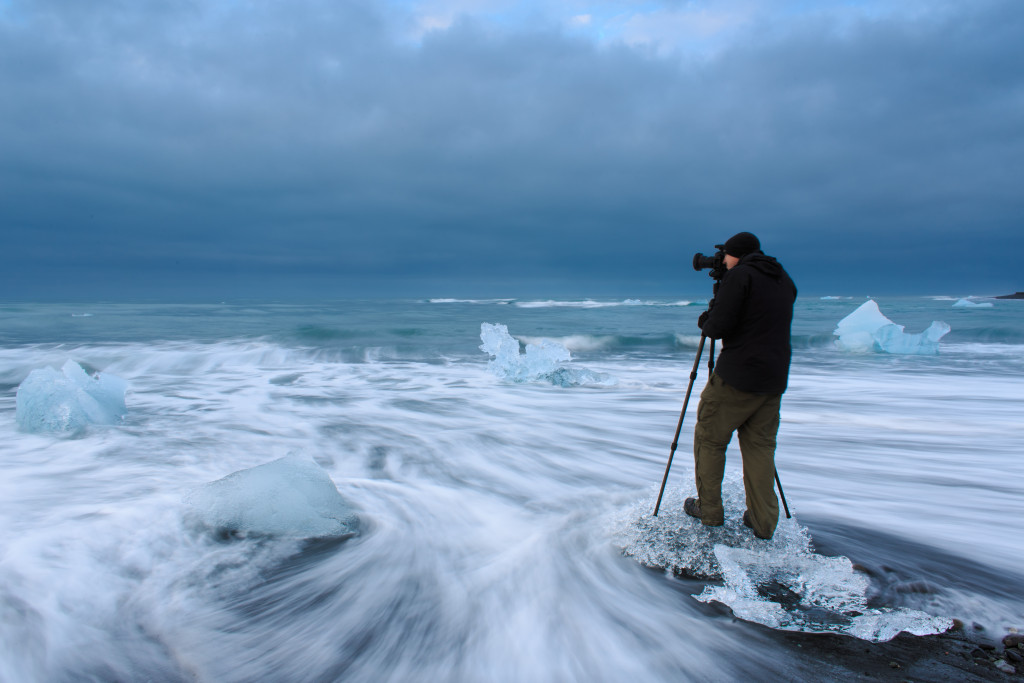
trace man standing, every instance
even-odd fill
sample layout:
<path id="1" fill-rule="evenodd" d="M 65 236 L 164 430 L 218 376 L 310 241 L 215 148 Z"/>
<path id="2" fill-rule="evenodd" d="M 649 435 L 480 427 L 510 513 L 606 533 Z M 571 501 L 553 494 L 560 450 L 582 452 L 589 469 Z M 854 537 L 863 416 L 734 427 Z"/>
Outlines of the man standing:
<path id="1" fill-rule="evenodd" d="M 714 371 L 701 395 L 694 438 L 695 475 L 698 497 L 685 499 L 684 511 L 708 526 L 724 525 L 724 509 L 721 496 L 726 450 L 734 431 L 738 432 L 742 459 L 746 506 L 743 521 L 759 539 L 771 539 L 778 522 L 778 502 L 774 490 L 776 438 L 779 426 L 781 397 L 787 386 L 791 355 L 790 332 L 797 290 L 791 278 L 777 261 L 761 252 L 758 238 L 749 232 L 740 232 L 726 241 L 724 262 L 727 269 L 711 308 L 700 316 L 698 324 L 707 338 L 723 340 L 721 353 Z"/>

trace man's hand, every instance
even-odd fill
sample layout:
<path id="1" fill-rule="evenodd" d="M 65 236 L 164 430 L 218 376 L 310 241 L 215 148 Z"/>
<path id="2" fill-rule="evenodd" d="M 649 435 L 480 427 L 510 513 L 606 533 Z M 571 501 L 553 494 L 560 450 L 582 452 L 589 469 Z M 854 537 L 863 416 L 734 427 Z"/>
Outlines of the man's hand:
<path id="1" fill-rule="evenodd" d="M 704 325 L 707 321 L 709 317 L 709 311 L 704 311 L 699 317 L 697 323 L 698 327 L 702 329 Z"/>

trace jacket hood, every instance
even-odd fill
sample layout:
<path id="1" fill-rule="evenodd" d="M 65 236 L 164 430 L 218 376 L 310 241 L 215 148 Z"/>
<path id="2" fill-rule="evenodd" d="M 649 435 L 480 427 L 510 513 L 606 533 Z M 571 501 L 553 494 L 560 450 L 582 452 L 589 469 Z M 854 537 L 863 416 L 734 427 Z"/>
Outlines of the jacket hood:
<path id="1" fill-rule="evenodd" d="M 780 263 L 773 257 L 768 256 L 760 252 L 755 252 L 742 258 L 739 265 L 747 265 L 774 279 L 779 279 L 785 271 Z"/>

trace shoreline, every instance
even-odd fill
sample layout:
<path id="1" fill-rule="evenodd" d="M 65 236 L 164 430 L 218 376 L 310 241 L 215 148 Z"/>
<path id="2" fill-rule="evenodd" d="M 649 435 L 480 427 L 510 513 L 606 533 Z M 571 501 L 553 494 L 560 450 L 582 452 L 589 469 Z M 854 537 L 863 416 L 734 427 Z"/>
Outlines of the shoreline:
<path id="1" fill-rule="evenodd" d="M 904 632 L 887 642 L 872 642 L 841 634 L 774 631 L 765 627 L 758 627 L 768 632 L 767 637 L 787 649 L 793 655 L 816 671 L 823 679 L 840 678 L 844 680 L 956 681 L 1019 681 L 1024 673 L 1024 665 L 1011 663 L 1006 655 L 1024 658 L 1024 650 L 1019 645 L 1005 646 L 1003 642 L 993 643 L 984 631 L 971 631 L 959 623 L 943 634 L 916 636 Z M 1020 641 L 1020 635 L 1012 634 L 1004 639 L 1012 643 Z M 1001 669 L 997 663 L 1001 661 L 1005 663 Z"/>
<path id="2" fill-rule="evenodd" d="M 707 619 L 716 622 L 716 627 L 734 631 L 739 638 L 759 647 L 750 651 L 751 661 L 745 663 L 743 675 L 755 676 L 749 665 L 761 670 L 757 675 L 764 680 L 912 681 L 926 683 L 966 682 L 970 683 L 1022 681 L 1024 677 L 1024 635 L 1015 632 L 996 637 L 978 625 L 968 626 L 954 618 L 954 626 L 944 633 L 918 636 L 903 631 L 889 641 L 876 642 L 841 633 L 778 630 L 737 617 L 727 605 L 718 602 L 704 603 L 694 601 L 696 609 Z M 669 579 L 680 593 L 690 594 L 702 580 L 673 577 Z M 771 662 L 753 660 L 764 645 L 778 647 L 780 656 Z M 1011 673 L 996 666 L 999 661 L 1010 663 L 1006 653 L 1007 649 L 1022 660 Z"/>

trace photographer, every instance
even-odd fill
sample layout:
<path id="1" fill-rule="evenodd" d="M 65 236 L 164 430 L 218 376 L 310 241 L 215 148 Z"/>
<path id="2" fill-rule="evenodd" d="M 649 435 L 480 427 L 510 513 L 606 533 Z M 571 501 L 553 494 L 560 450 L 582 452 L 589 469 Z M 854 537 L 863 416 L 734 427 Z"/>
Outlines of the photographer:
<path id="1" fill-rule="evenodd" d="M 702 314 L 698 321 L 704 335 L 711 339 L 722 339 L 723 348 L 714 371 L 701 395 L 694 438 L 695 472 L 698 498 L 686 498 L 684 509 L 687 514 L 701 519 L 705 526 L 718 526 L 724 524 L 724 510 L 721 496 L 726 450 L 734 431 L 738 431 L 747 508 L 742 520 L 761 539 L 771 539 L 778 521 L 778 503 L 774 489 L 774 461 L 781 397 L 787 386 L 791 355 L 790 332 L 797 290 L 791 278 L 777 261 L 761 252 L 758 238 L 749 232 L 740 232 L 724 244 L 724 275 L 710 310 Z"/>

